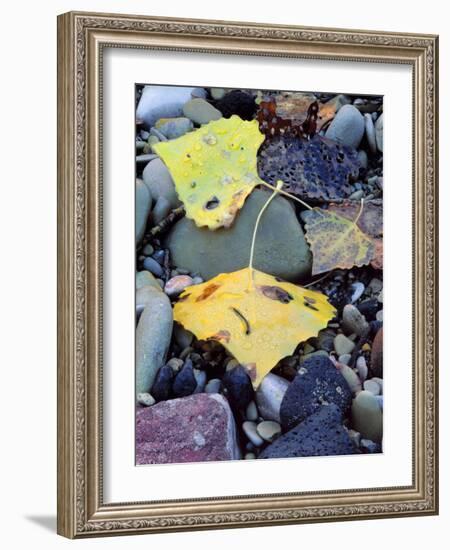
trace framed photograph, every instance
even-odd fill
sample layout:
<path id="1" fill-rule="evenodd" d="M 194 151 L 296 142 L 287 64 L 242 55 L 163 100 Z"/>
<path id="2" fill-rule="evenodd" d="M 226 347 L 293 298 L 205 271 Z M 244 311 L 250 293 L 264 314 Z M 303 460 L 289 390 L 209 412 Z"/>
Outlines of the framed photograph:
<path id="1" fill-rule="evenodd" d="M 58 533 L 70 538 L 212 528 L 222 528 L 438 514 L 437 379 L 437 123 L 438 69 L 436 36 L 261 24 L 70 12 L 58 17 Z"/>

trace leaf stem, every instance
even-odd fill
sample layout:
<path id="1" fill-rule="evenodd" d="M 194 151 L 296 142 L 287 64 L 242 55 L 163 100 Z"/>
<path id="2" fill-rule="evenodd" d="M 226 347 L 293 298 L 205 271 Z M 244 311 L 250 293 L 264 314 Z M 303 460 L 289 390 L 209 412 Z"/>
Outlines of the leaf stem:
<path id="1" fill-rule="evenodd" d="M 356 225 L 363 211 L 364 203 L 364 198 L 362 198 L 361 201 L 361 205 L 358 213 L 356 218 L 353 223 Z"/>
<path id="2" fill-rule="evenodd" d="M 257 217 L 253 233 L 251 246 L 250 253 L 249 264 L 250 276 L 249 287 L 253 286 L 252 285 L 253 279 L 253 270 L 254 272 L 253 264 L 255 247 L 256 237 L 261 217 L 271 202 L 278 193 L 280 193 L 283 183 L 281 180 L 278 180 L 275 188 L 270 186 L 273 190 L 273 192 L 261 209 Z"/>
<path id="3" fill-rule="evenodd" d="M 286 196 L 293 200 L 298 202 L 310 210 L 314 209 L 313 208 L 305 202 L 300 199 L 297 197 L 287 192 L 280 189 L 278 192 L 282 195 Z M 272 185 L 268 183 L 263 180 L 260 180 L 260 183 L 265 186 L 271 189 L 276 189 Z"/>

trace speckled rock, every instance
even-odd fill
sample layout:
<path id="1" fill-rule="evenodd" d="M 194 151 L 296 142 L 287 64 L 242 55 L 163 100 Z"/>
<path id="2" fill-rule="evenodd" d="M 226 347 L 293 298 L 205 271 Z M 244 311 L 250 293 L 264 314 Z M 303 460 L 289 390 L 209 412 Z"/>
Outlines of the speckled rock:
<path id="1" fill-rule="evenodd" d="M 154 201 L 158 201 L 159 197 L 164 197 L 169 203 L 171 208 L 179 207 L 181 203 L 176 192 L 175 186 L 169 171 L 161 159 L 155 158 L 148 163 L 144 169 L 142 176 L 144 183 L 148 188 Z"/>
<path id="2" fill-rule="evenodd" d="M 192 272 L 198 272 L 205 281 L 221 273 L 236 271 L 248 266 L 252 235 L 257 216 L 270 194 L 264 190 L 254 190 L 248 198 L 231 228 L 212 231 L 205 228 L 198 228 L 192 220 L 184 218 L 177 222 L 165 242 L 170 251 L 173 264 Z M 289 202 L 280 196 L 272 201 L 261 219 L 255 249 L 254 268 L 287 280 L 297 281 L 306 277 L 310 274 L 312 258 L 301 227 Z"/>
<path id="3" fill-rule="evenodd" d="M 227 401 L 223 396 L 216 394 L 207 394 L 203 393 L 183 398 L 161 402 L 151 407 L 137 409 L 136 430 L 136 464 L 158 464 L 233 460 L 241 458 L 236 438 L 236 428 L 233 416 Z"/>
<path id="4" fill-rule="evenodd" d="M 227 397 L 232 407 L 240 411 L 244 411 L 254 396 L 254 392 L 250 378 L 246 370 L 243 366 L 240 365 L 226 372 L 222 380 L 223 385 L 225 389 Z"/>
<path id="5" fill-rule="evenodd" d="M 342 375 L 329 359 L 325 357 L 318 356 L 306 360 L 302 365 L 297 376 L 290 385 L 282 401 L 280 411 L 280 419 L 283 430 L 289 430 L 317 411 L 324 404 L 335 403 L 343 414 L 350 408 L 352 395 L 350 388 Z"/>
<path id="6" fill-rule="evenodd" d="M 256 401 L 260 415 L 266 420 L 272 420 L 280 422 L 280 407 L 284 396 L 289 386 L 289 382 L 285 379 L 269 372 L 263 379 L 256 392 Z"/>
<path id="7" fill-rule="evenodd" d="M 381 441 L 383 432 L 383 413 L 377 398 L 370 391 L 362 390 L 354 399 L 352 405 L 352 428 L 361 433 L 362 437 L 378 443 Z"/>
<path id="8" fill-rule="evenodd" d="M 149 392 L 157 372 L 165 362 L 167 351 L 169 347 L 172 333 L 173 317 L 172 309 L 169 298 L 162 292 L 156 291 L 156 288 L 152 296 L 150 296 L 140 317 L 136 332 L 136 394 Z"/>
<path id="9" fill-rule="evenodd" d="M 356 148 L 358 147 L 364 134 L 365 128 L 364 118 L 356 107 L 352 105 L 344 105 L 338 112 L 326 132 L 326 137 L 346 146 Z"/>
<path id="10" fill-rule="evenodd" d="M 321 406 L 318 411 L 311 415 L 305 420 L 277 439 L 261 452 L 259 459 L 319 456 L 354 454 L 358 451 L 342 424 L 342 412 L 335 404 Z"/>
<path id="11" fill-rule="evenodd" d="M 222 118 L 222 113 L 212 105 L 204 99 L 198 98 L 194 98 L 186 103 L 183 107 L 183 112 L 186 117 L 195 123 L 199 125 L 207 123 Z"/>
<path id="12" fill-rule="evenodd" d="M 144 235 L 145 230 L 147 223 L 148 216 L 150 212 L 152 203 L 152 197 L 148 187 L 140 180 L 136 180 L 135 204 L 136 208 L 135 223 L 136 243 L 139 243 Z"/>

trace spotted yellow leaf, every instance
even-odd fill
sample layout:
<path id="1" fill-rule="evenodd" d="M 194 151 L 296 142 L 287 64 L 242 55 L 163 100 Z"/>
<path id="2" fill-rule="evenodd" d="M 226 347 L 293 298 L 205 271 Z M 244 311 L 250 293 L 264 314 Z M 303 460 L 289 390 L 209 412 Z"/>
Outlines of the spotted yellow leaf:
<path id="1" fill-rule="evenodd" d="M 243 205 L 246 198 L 260 181 L 256 166 L 256 153 L 264 138 L 259 130 L 257 121 L 244 121 L 234 114 L 230 119 L 223 118 L 209 123 L 196 130 L 176 139 L 156 144 L 153 148 L 167 166 L 173 178 L 180 200 L 185 204 L 186 216 L 194 220 L 198 227 L 206 226 L 212 230 L 222 227 L 229 227 L 233 222 L 237 212 Z"/>
<path id="2" fill-rule="evenodd" d="M 368 264 L 375 256 L 375 245 L 373 239 L 368 236 L 358 227 L 357 223 L 360 213 L 354 221 L 350 220 L 331 211 L 315 208 L 305 213 L 306 221 L 306 237 L 309 243 L 313 257 L 312 274 L 314 275 L 329 271 L 336 268 L 350 269 L 354 266 L 360 267 Z"/>
<path id="3" fill-rule="evenodd" d="M 317 335 L 335 315 L 336 311 L 323 294 L 278 279 L 260 271 L 248 268 L 230 273 L 223 273 L 205 283 L 186 288 L 174 308 L 174 319 L 196 335 L 200 339 L 212 339 L 220 342 L 247 369 L 255 389 L 259 385 L 264 376 L 284 357 L 292 354 L 299 343 Z"/>

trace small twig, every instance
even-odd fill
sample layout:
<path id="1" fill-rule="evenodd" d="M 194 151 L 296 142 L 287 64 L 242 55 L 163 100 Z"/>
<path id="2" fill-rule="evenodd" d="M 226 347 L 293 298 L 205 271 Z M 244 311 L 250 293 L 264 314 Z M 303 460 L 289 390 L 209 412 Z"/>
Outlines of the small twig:
<path id="1" fill-rule="evenodd" d="M 164 260 L 165 280 L 166 285 L 167 283 L 170 278 L 170 253 L 168 249 L 165 249 L 164 252 L 165 252 L 164 256 Z"/>
<path id="2" fill-rule="evenodd" d="M 356 225 L 363 211 L 364 205 L 364 198 L 361 199 L 361 204 L 360 209 L 358 213 L 356 218 L 353 223 Z"/>
<path id="3" fill-rule="evenodd" d="M 330 271 L 318 279 L 309 283 L 305 285 L 304 284 L 304 288 L 306 288 L 310 286 L 312 286 L 320 282 L 328 277 L 332 272 L 333 271 Z"/>
<path id="4" fill-rule="evenodd" d="M 149 235 L 153 237 L 168 230 L 177 220 L 182 218 L 185 214 L 184 206 L 181 206 L 171 211 L 163 220 L 162 220 L 150 230 Z"/>

